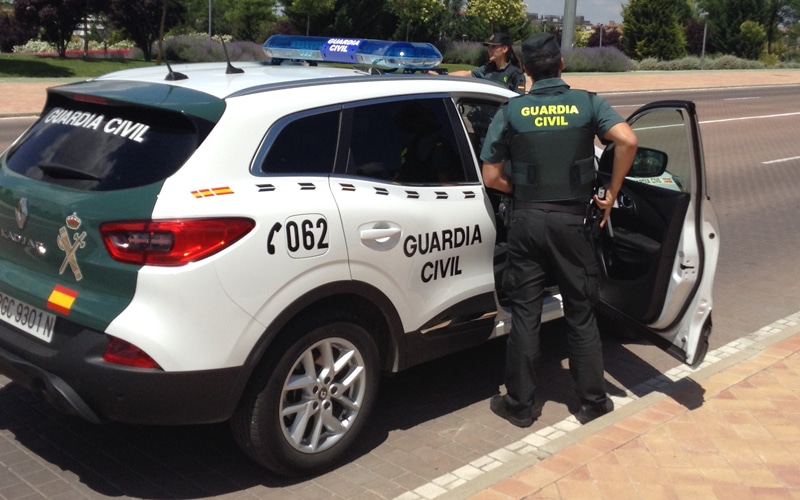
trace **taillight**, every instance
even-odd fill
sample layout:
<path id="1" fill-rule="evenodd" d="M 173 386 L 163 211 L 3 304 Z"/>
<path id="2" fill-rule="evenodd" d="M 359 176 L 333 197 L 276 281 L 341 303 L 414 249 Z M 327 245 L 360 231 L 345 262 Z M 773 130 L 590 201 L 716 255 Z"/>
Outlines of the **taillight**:
<path id="1" fill-rule="evenodd" d="M 117 364 L 139 368 L 145 368 L 162 369 L 151 357 L 138 347 L 130 343 L 120 339 L 112 337 L 105 349 L 103 356 L 103 360 L 107 362 Z"/>
<path id="2" fill-rule="evenodd" d="M 118 261 L 135 264 L 161 266 L 179 266 L 205 258 L 222 250 L 240 239 L 254 228 L 256 222 L 247 218 L 216 218 L 206 219 L 147 221 L 133 221 L 104 223 L 100 227 L 100 232 L 106 247 L 112 257 Z"/>

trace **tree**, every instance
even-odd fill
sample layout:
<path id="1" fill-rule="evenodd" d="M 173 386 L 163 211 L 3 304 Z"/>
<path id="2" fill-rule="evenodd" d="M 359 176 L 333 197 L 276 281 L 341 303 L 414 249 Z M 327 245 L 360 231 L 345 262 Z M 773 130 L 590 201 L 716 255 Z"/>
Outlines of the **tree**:
<path id="1" fill-rule="evenodd" d="M 387 0 L 387 8 L 396 15 L 399 19 L 397 32 L 398 38 L 402 38 L 407 41 L 411 40 L 411 32 L 413 28 L 427 26 L 428 35 L 424 38 L 430 38 L 430 27 L 434 27 L 434 36 L 438 35 L 436 27 L 440 25 L 442 20 L 445 18 L 447 10 L 444 4 L 438 0 Z M 418 37 L 414 37 L 414 40 L 421 41 Z"/>
<path id="2" fill-rule="evenodd" d="M 677 10 L 674 0 L 631 0 L 623 9 L 622 13 L 624 26 L 623 45 L 624 52 L 630 57 L 636 59 L 655 58 L 661 60 L 673 60 L 683 57 L 686 53 L 686 42 L 682 27 L 677 18 Z"/>
<path id="3" fill-rule="evenodd" d="M 484 41 L 490 38 L 491 32 L 485 20 L 469 15 L 462 14 L 455 19 L 452 34 L 452 39 L 466 41 Z"/>
<path id="4" fill-rule="evenodd" d="M 179 23 L 183 16 L 184 10 L 183 3 L 167 0 L 140 0 L 136 1 L 124 0 L 110 0 L 108 11 L 109 21 L 114 28 L 124 30 L 134 42 L 142 51 L 146 61 L 151 61 L 153 54 L 153 44 L 161 38 L 160 34 L 163 18 L 163 30 L 168 30 Z"/>
<path id="5" fill-rule="evenodd" d="M 466 13 L 472 16 L 484 19 L 489 22 L 490 32 L 503 31 L 508 31 L 510 27 L 516 25 L 522 20 L 527 20 L 525 5 L 522 0 L 468 0 Z"/>
<path id="6" fill-rule="evenodd" d="M 86 0 L 15 0 L 15 18 L 24 26 L 30 29 L 40 29 L 41 39 L 54 45 L 60 57 L 66 57 L 66 49 L 74 31 L 81 21 L 88 7 Z"/>
<path id="7" fill-rule="evenodd" d="M 337 0 L 334 9 L 335 15 L 332 23 L 326 21 L 329 16 L 324 16 L 318 24 L 318 32 L 326 35 L 344 37 L 356 35 L 360 38 L 389 39 L 398 26 L 397 16 L 387 9 L 386 0 Z M 312 19 L 312 33 L 315 25 Z"/>
<path id="8" fill-rule="evenodd" d="M 760 57 L 766 38 L 766 32 L 763 27 L 759 23 L 752 21 L 746 21 L 740 26 L 741 38 L 742 56 L 748 59 L 756 60 Z"/>
<path id="9" fill-rule="evenodd" d="M 23 44 L 36 34 L 37 29 L 24 25 L 17 20 L 12 9 L 6 9 L 0 5 L 0 52 L 11 52 L 14 46 Z"/>
<path id="10" fill-rule="evenodd" d="M 209 0 L 184 0 L 185 10 L 185 15 L 177 30 L 180 34 L 205 33 L 209 32 L 209 7 L 212 8 L 211 16 L 212 16 L 211 22 L 217 22 L 215 11 L 220 10 L 217 8 L 219 1 L 213 1 L 209 6 Z M 173 30 L 177 29 L 174 26 Z"/>
<path id="11" fill-rule="evenodd" d="M 292 0 L 288 7 L 292 11 L 306 15 L 306 35 L 308 35 L 310 29 L 311 17 L 326 14 L 332 10 L 335 4 L 335 0 Z"/>
<path id="12" fill-rule="evenodd" d="M 766 8 L 766 0 L 706 0 L 705 8 L 708 13 L 709 40 L 712 51 L 744 57 L 744 46 L 741 39 L 741 25 L 746 21 L 754 21 L 765 26 Z"/>
<path id="13" fill-rule="evenodd" d="M 222 12 L 220 17 L 222 22 L 218 27 L 216 33 L 229 33 L 235 40 L 252 41 L 262 44 L 268 37 L 270 29 L 277 20 L 275 13 L 276 0 L 222 0 L 217 10 Z"/>
<path id="14" fill-rule="evenodd" d="M 462 11 L 466 0 L 442 0 L 446 10 L 444 17 L 443 15 L 442 37 L 450 39 L 457 38 L 459 35 L 454 32 L 458 20 L 462 15 Z"/>
<path id="15" fill-rule="evenodd" d="M 398 24 L 397 16 L 387 8 L 387 0 L 336 0 L 333 9 L 335 15 L 321 15 L 308 17 L 302 13 L 296 12 L 288 7 L 290 0 L 278 0 L 284 7 L 283 11 L 286 19 L 298 32 L 306 32 L 303 28 L 310 19 L 308 31 L 310 35 L 383 39 L 388 39 L 397 28 Z"/>
<path id="16" fill-rule="evenodd" d="M 686 22 L 684 27 L 687 44 L 687 52 L 692 55 L 699 56 L 702 54 L 704 37 L 708 39 L 708 28 L 704 20 L 689 19 Z"/>
<path id="17" fill-rule="evenodd" d="M 791 25 L 796 24 L 797 20 L 792 20 L 794 14 L 795 18 L 800 11 L 800 0 L 768 0 L 766 7 L 765 18 L 763 23 L 766 30 L 767 49 L 767 53 L 772 54 L 772 43 L 776 42 L 781 33 L 780 27 L 789 28 Z"/>
<path id="18" fill-rule="evenodd" d="M 623 50 L 622 43 L 622 35 L 619 29 L 614 28 L 610 28 L 607 26 L 601 25 L 592 31 L 587 41 L 587 47 L 598 47 L 602 45 L 602 47 L 613 47 L 621 51 Z M 601 41 L 600 34 L 602 29 L 602 44 L 599 42 Z"/>

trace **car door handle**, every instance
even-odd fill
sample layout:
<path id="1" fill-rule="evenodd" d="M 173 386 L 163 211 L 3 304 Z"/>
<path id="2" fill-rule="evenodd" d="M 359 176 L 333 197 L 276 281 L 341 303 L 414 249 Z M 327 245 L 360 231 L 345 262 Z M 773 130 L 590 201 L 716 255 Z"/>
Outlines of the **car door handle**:
<path id="1" fill-rule="evenodd" d="M 361 229 L 361 239 L 364 240 L 366 239 L 371 240 L 385 240 L 391 238 L 392 236 L 400 234 L 401 231 L 400 228 L 383 228 Z"/>
<path id="2" fill-rule="evenodd" d="M 401 228 L 396 224 L 389 222 L 382 221 L 364 224 L 359 227 L 359 236 L 363 245 L 378 250 L 388 250 L 395 247 L 400 240 L 402 233 Z"/>

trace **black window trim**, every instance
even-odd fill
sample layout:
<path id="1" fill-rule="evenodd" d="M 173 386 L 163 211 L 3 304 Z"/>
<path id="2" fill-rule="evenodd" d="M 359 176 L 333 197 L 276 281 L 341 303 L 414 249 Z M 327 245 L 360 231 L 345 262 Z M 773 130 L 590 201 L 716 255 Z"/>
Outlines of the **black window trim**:
<path id="1" fill-rule="evenodd" d="M 458 102 L 465 100 L 477 100 L 499 105 L 503 102 L 496 101 L 482 94 L 462 94 L 456 95 L 446 92 L 432 92 L 423 94 L 403 94 L 352 101 L 303 110 L 283 116 L 274 122 L 266 132 L 250 164 L 250 173 L 256 177 L 317 176 L 327 176 L 334 175 L 346 177 L 363 178 L 346 172 L 347 159 L 345 154 L 349 150 L 352 115 L 349 111 L 360 107 L 393 102 L 439 99 L 443 102 L 454 133 L 457 151 L 462 164 L 465 168 L 465 180 L 453 185 L 476 185 L 481 184 L 480 174 L 474 164 L 471 146 L 464 135 L 464 125 L 457 108 Z M 329 112 L 340 112 L 336 154 L 333 169 L 328 173 L 299 173 L 283 172 L 279 173 L 263 172 L 261 166 L 269 151 L 269 146 L 288 124 L 306 117 Z M 395 184 L 388 180 L 369 178 L 371 182 Z"/>
<path id="2" fill-rule="evenodd" d="M 339 176 L 357 178 L 363 177 L 346 173 L 347 160 L 345 152 L 349 150 L 352 114 L 347 112 L 358 107 L 394 102 L 438 99 L 443 102 L 457 143 L 456 148 L 463 166 L 467 168 L 464 181 L 452 184 L 457 186 L 481 184 L 481 179 L 473 164 L 470 146 L 466 140 L 463 133 L 457 133 L 464 130 L 464 124 L 460 117 L 454 101 L 455 97 L 447 92 L 433 92 L 421 94 L 402 94 L 342 103 L 342 119 L 340 123 L 340 133 L 339 146 L 334 173 Z M 370 182 L 383 183 L 391 185 L 397 184 L 389 180 L 369 178 Z M 417 187 L 442 187 L 435 184 L 430 185 L 413 185 Z"/>
<path id="3" fill-rule="evenodd" d="M 264 172 L 261 167 L 269 151 L 272 142 L 284 129 L 289 124 L 306 117 L 333 112 L 339 112 L 339 131 L 337 131 L 337 137 L 341 137 L 341 118 L 342 104 L 335 104 L 301 111 L 289 114 L 282 117 L 275 121 L 269 128 L 262 139 L 250 164 L 250 170 L 251 174 L 258 177 L 313 176 L 329 176 L 333 171 L 333 165 L 331 172 L 325 173 L 316 173 L 300 172 L 298 173 L 286 172 L 275 173 L 271 172 Z M 337 139 L 337 162 L 338 159 L 339 139 Z"/>

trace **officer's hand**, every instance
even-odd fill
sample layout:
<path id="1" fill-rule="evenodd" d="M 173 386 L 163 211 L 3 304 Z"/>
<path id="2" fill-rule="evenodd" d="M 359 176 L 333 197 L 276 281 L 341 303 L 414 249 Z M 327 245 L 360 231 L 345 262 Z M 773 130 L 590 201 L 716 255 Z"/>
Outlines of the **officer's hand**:
<path id="1" fill-rule="evenodd" d="M 605 196 L 601 199 L 596 193 L 593 197 L 595 203 L 598 209 L 603 212 L 603 216 L 600 223 L 600 228 L 604 227 L 613 207 L 616 196 L 617 195 L 607 190 L 605 192 Z"/>

